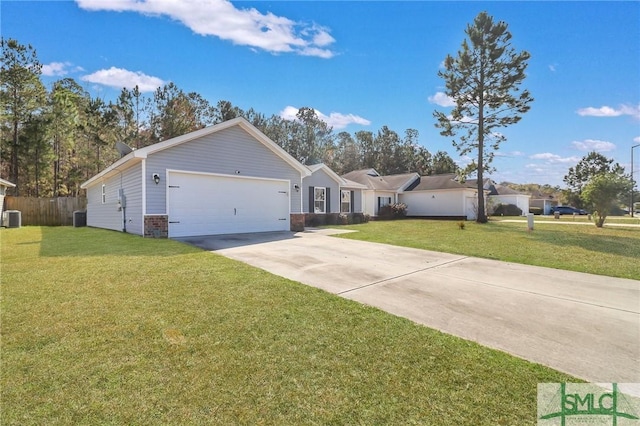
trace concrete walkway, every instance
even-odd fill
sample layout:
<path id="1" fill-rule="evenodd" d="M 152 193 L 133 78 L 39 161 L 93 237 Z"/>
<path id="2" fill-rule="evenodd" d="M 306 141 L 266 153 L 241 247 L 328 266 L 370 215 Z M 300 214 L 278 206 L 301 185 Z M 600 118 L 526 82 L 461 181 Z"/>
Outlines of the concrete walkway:
<path id="1" fill-rule="evenodd" d="M 607 277 L 475 258 L 463 256 L 330 237 L 331 230 L 296 233 L 268 233 L 186 238 L 184 241 L 271 272 L 386 311 L 453 335 L 474 341 L 553 368 L 593 382 L 640 382 L 640 281 Z"/>

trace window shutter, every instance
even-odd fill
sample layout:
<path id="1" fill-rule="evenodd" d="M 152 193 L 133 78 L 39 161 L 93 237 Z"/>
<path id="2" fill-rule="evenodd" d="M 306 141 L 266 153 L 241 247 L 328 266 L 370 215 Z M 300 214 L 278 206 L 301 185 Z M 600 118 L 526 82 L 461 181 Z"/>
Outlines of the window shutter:
<path id="1" fill-rule="evenodd" d="M 326 192 L 325 197 L 326 195 L 326 212 L 324 213 L 330 213 L 331 211 L 330 198 L 331 200 L 330 193 L 330 189 L 328 186 L 325 190 Z"/>
<path id="2" fill-rule="evenodd" d="M 350 191 L 350 212 L 353 213 L 354 211 L 354 207 L 355 193 L 354 191 Z"/>
<path id="3" fill-rule="evenodd" d="M 309 199 L 308 212 L 310 213 L 314 213 L 315 211 L 315 205 L 314 186 L 309 186 Z"/>

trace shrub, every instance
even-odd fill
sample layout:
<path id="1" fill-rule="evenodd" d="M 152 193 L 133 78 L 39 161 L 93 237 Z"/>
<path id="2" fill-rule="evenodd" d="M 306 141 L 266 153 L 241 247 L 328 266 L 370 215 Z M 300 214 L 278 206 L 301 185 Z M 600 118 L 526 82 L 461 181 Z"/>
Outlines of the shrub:
<path id="1" fill-rule="evenodd" d="M 521 216 L 522 214 L 522 210 L 518 207 L 516 205 L 510 204 L 501 204 L 496 207 L 496 208 L 494 212 L 494 215 L 499 216 Z"/>
<path id="2" fill-rule="evenodd" d="M 403 203 L 395 203 L 380 207 L 378 214 L 378 218 L 381 220 L 390 220 L 402 218 L 406 217 L 407 211 L 406 213 L 407 206 Z"/>
<path id="3" fill-rule="evenodd" d="M 339 220 L 339 214 L 337 213 L 328 213 L 324 216 L 326 216 L 326 225 L 336 225 L 340 223 Z"/>

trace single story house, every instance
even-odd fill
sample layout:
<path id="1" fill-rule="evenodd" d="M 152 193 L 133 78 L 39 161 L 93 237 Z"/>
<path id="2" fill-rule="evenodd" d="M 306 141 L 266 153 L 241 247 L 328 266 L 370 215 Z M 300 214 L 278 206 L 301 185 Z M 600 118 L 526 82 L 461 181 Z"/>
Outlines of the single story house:
<path id="1" fill-rule="evenodd" d="M 299 162 L 242 117 L 231 120 L 132 151 L 81 185 L 87 192 L 87 226 L 116 230 L 149 237 L 182 237 L 186 236 L 304 229 L 305 196 L 303 180 L 314 176 L 313 171 Z M 326 191 L 325 196 L 334 196 Z"/>
<path id="2" fill-rule="evenodd" d="M 458 219 L 475 219 L 477 214 L 475 206 L 477 197 L 474 189 L 457 182 L 455 174 L 449 174 L 430 176 L 421 176 L 416 173 L 412 173 L 382 176 L 374 169 L 364 169 L 351 172 L 341 177 L 360 183 L 367 188 L 363 191 L 363 212 L 374 217 L 377 216 L 380 208 L 385 205 L 395 203 L 403 203 L 407 205 L 407 217 L 415 217 L 445 218 Z"/>
<path id="3" fill-rule="evenodd" d="M 489 186 L 489 204 L 494 207 L 500 204 L 511 204 L 516 206 L 522 210 L 522 216 L 526 216 L 529 212 L 530 206 L 530 195 L 519 192 L 503 185 L 499 185 L 492 182 Z"/>
<path id="4" fill-rule="evenodd" d="M 4 212 L 4 198 L 6 194 L 6 190 L 9 188 L 14 188 L 16 185 L 6 180 L 0 178 L 0 217 L 2 217 L 2 212 Z"/>
<path id="5" fill-rule="evenodd" d="M 382 176 L 373 168 L 353 171 L 343 175 L 342 178 L 359 184 L 364 187 L 362 196 L 363 198 L 362 211 L 367 214 L 373 217 L 377 216 L 380 208 L 386 205 L 401 202 L 398 195 L 408 188 L 420 178 L 419 174 L 412 173 Z"/>
<path id="6" fill-rule="evenodd" d="M 400 195 L 400 202 L 407 204 L 407 217 L 424 217 L 448 219 L 459 219 L 474 220 L 477 216 L 477 193 L 475 189 L 457 182 L 455 174 L 445 174 L 441 175 L 422 176 L 407 190 Z"/>

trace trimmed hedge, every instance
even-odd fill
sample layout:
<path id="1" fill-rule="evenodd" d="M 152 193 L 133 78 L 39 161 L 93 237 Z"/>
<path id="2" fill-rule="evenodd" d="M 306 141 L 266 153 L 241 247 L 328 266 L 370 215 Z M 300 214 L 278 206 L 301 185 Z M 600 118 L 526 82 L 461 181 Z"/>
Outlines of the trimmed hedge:
<path id="1" fill-rule="evenodd" d="M 345 225 L 365 223 L 369 221 L 369 216 L 362 213 L 331 213 L 323 214 L 307 213 L 305 216 L 305 227 L 314 227 L 328 225 L 332 226 L 335 225 Z"/>
<path id="2" fill-rule="evenodd" d="M 390 204 L 380 207 L 377 218 L 380 220 L 389 220 L 398 219 L 406 217 L 407 211 L 407 205 L 403 203 L 393 203 L 395 204 Z"/>
<path id="3" fill-rule="evenodd" d="M 493 215 L 496 216 L 522 216 L 522 210 L 515 205 L 511 204 L 499 204 L 495 209 Z"/>

